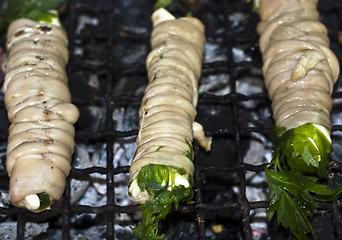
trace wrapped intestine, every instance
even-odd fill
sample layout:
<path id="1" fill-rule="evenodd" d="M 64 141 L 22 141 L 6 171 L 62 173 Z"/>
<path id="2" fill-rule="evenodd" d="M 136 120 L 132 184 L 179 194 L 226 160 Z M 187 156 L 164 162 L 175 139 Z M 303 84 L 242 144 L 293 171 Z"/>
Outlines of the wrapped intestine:
<path id="1" fill-rule="evenodd" d="M 28 19 L 17 19 L 8 27 L 7 42 L 8 62 L 6 66 L 6 74 L 3 89 L 5 96 L 5 103 L 8 113 L 8 117 L 11 123 L 9 131 L 6 166 L 10 181 L 10 199 L 14 206 L 25 207 L 32 210 L 41 210 L 41 199 L 45 198 L 45 207 L 49 207 L 52 201 L 60 199 L 64 191 L 66 178 L 69 174 L 71 158 L 74 150 L 74 137 L 75 131 L 73 125 L 79 117 L 79 112 L 75 105 L 71 104 L 71 100 L 65 68 L 68 61 L 68 41 L 65 31 L 61 27 L 48 23 L 42 23 Z"/>

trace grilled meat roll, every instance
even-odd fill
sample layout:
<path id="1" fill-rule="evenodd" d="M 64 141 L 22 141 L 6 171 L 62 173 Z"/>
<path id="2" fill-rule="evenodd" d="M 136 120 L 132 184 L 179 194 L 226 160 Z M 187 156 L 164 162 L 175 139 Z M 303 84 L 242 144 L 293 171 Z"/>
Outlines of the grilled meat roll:
<path id="1" fill-rule="evenodd" d="M 3 89 L 5 96 L 5 105 L 8 111 L 8 117 L 11 123 L 8 140 L 6 166 L 10 181 L 10 198 L 13 205 L 34 210 L 42 208 L 41 201 L 45 193 L 48 198 L 47 208 L 53 200 L 59 200 L 64 191 L 66 178 L 69 174 L 71 157 L 74 150 L 74 124 L 79 116 L 79 111 L 71 102 L 71 96 L 69 91 L 65 67 L 68 61 L 68 40 L 65 32 L 61 27 L 48 23 L 42 23 L 28 19 L 17 19 L 8 27 L 7 42 L 8 62 L 6 68 L 6 74 Z"/>
<path id="2" fill-rule="evenodd" d="M 272 102 L 273 115 L 275 122 L 273 137 L 273 159 L 266 169 L 266 179 L 270 189 L 268 215 L 270 219 L 277 213 L 278 222 L 291 231 L 297 239 L 306 239 L 306 233 L 311 232 L 315 235 L 309 220 L 317 207 L 316 201 L 328 201 L 336 197 L 342 189 L 329 190 L 326 185 L 315 183 L 320 179 L 324 179 L 328 177 L 329 154 L 332 150 L 330 133 L 331 129 L 330 114 L 333 102 L 331 96 L 334 84 L 338 78 L 340 69 L 337 58 L 329 48 L 329 41 L 326 28 L 319 20 L 319 14 L 317 10 L 317 0 L 286 0 L 282 1 L 266 0 L 260 0 L 259 10 L 261 21 L 258 25 L 257 30 L 260 35 L 259 44 L 263 59 L 263 73 L 269 96 Z"/>
<path id="3" fill-rule="evenodd" d="M 162 7 L 151 15 L 154 27 L 151 38 L 152 49 L 146 60 L 149 83 L 146 89 L 139 112 L 140 118 L 140 129 L 136 140 L 137 148 L 130 169 L 130 180 L 129 193 L 133 200 L 142 203 L 143 214 L 142 221 L 133 232 L 138 239 L 157 239 L 157 235 L 158 219 L 164 218 L 174 204 L 178 206 L 179 201 L 183 201 L 191 198 L 193 194 L 192 189 L 192 177 L 194 170 L 192 141 L 195 136 L 206 150 L 210 149 L 211 139 L 205 136 L 201 125 L 194 122 L 198 97 L 197 85 L 201 74 L 202 57 L 205 43 L 204 27 L 198 19 L 187 17 L 176 19 Z M 154 209 L 154 211 L 149 211 L 149 206 Z"/>

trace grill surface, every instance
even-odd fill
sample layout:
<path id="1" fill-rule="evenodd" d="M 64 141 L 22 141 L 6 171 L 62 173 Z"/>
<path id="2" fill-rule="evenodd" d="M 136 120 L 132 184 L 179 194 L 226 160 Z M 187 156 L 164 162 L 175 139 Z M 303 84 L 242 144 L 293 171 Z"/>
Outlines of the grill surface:
<path id="1" fill-rule="evenodd" d="M 51 210 L 36 214 L 9 205 L 6 196 L 8 192 L 8 180 L 6 171 L 2 167 L 0 173 L 0 183 L 3 201 L 0 208 L 1 223 L 17 222 L 16 231 L 18 239 L 28 239 L 29 223 L 48 223 L 49 228 L 33 239 L 134 239 L 128 228 L 139 219 L 139 206 L 121 198 L 127 193 L 129 161 L 134 152 L 134 143 L 138 128 L 138 110 L 146 82 L 145 58 L 150 49 L 149 40 L 151 28 L 150 16 L 153 10 L 153 1 L 113 0 L 70 0 L 65 12 L 61 17 L 69 37 L 70 61 L 67 68 L 73 101 L 80 109 L 81 115 L 76 127 L 76 141 L 77 145 L 74 162 L 62 200 L 53 206 Z M 244 1 L 215 1 L 203 0 L 199 9 L 193 9 L 195 16 L 202 20 L 206 28 L 207 43 L 200 88 L 197 121 L 203 124 L 207 134 L 213 136 L 213 144 L 211 153 L 206 153 L 195 144 L 195 172 L 194 181 L 195 195 L 193 201 L 182 205 L 170 214 L 160 227 L 167 235 L 167 239 L 258 239 L 258 234 L 262 235 L 261 239 L 289 239 L 288 233 L 277 226 L 275 221 L 268 222 L 268 234 L 261 234 L 253 223 L 266 221 L 255 216 L 255 212 L 264 212 L 268 204 L 266 198 L 254 196 L 268 192 L 262 177 L 265 164 L 270 158 L 271 146 L 270 141 L 273 122 L 269 103 L 261 74 L 261 58 L 258 47 L 258 36 L 255 29 L 260 18 L 252 11 L 252 4 Z M 340 200 L 330 203 L 321 204 L 312 221 L 319 239 L 342 239 L 341 207 Z M 342 80 L 340 77 L 333 93 L 334 103 L 332 115 L 333 130 L 332 135 L 334 152 L 331 156 L 331 176 L 329 186 L 335 186 L 341 182 L 342 126 L 340 115 L 342 93 L 341 88 Z M 325 0 L 320 2 L 319 7 L 322 19 L 329 31 L 332 48 L 341 62 L 342 49 L 338 42 L 338 32 L 342 30 L 342 1 Z M 5 166 L 5 150 L 9 125 L 1 94 L 0 111 L 0 149 L 2 165 Z M 83 198 L 92 194 L 90 186 L 94 186 L 101 197 L 96 204 Z M 76 182 L 87 182 L 83 191 L 74 190 Z M 178 17 L 184 14 L 176 4 L 171 11 Z M 92 161 L 84 164 L 84 156 L 88 156 Z M 71 196 L 82 195 L 75 203 Z M 249 197 L 251 190 L 256 191 L 251 194 L 256 198 Z M 0 46 L 4 48 L 4 37 Z M 253 181 L 257 176 L 262 180 Z"/>

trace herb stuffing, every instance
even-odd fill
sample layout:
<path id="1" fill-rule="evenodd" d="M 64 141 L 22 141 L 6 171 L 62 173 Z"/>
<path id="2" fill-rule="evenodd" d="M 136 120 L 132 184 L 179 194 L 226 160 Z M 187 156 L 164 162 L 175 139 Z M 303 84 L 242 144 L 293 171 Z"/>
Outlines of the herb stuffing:
<path id="1" fill-rule="evenodd" d="M 5 31 L 10 23 L 15 20 L 21 18 L 27 18 L 38 21 L 42 21 L 47 23 L 51 23 L 57 16 L 56 12 L 60 8 L 66 4 L 66 0 L 7 0 L 7 4 L 5 16 L 0 19 L 0 32 Z"/>
<path id="2" fill-rule="evenodd" d="M 146 191 L 150 194 L 150 199 L 140 205 L 140 209 L 143 211 L 141 220 L 136 227 L 131 230 L 137 239 L 152 239 L 150 240 L 164 239 L 165 235 L 158 233 L 159 220 L 163 220 L 171 210 L 173 207 L 178 208 L 180 202 L 189 200 L 193 197 L 192 182 L 191 176 L 183 169 L 178 169 L 174 167 L 154 164 L 150 164 L 145 166 L 141 169 L 137 178 L 137 182 L 141 192 Z M 180 185 L 176 186 L 175 183 L 176 174 L 183 176 L 187 175 L 187 179 L 189 183 L 189 187 L 184 187 L 184 185 Z"/>

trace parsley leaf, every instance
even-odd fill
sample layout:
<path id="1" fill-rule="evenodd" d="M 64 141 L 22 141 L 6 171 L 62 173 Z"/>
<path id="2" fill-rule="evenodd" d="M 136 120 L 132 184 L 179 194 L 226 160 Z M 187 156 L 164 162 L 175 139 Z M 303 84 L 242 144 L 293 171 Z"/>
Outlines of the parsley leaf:
<path id="1" fill-rule="evenodd" d="M 165 219 L 168 213 L 171 211 L 172 207 L 178 208 L 180 201 L 185 201 L 189 200 L 193 197 L 192 182 L 191 176 L 183 168 L 179 169 L 174 167 L 155 164 L 151 164 L 143 167 L 140 171 L 137 177 L 137 182 L 141 191 L 146 191 L 150 194 L 150 199 L 139 206 L 142 211 L 142 217 L 137 226 L 132 229 L 133 234 L 137 239 L 152 240 L 164 239 L 165 235 L 158 233 L 159 220 Z M 183 176 L 187 174 L 188 176 L 189 187 L 186 188 L 182 185 L 175 186 L 175 179 L 176 173 Z M 168 189 L 170 185 L 172 189 Z"/>
<path id="2" fill-rule="evenodd" d="M 296 178 L 290 172 L 278 172 L 272 171 L 267 168 L 265 170 L 267 182 L 270 190 L 269 199 L 270 204 L 267 212 L 269 220 L 273 218 L 274 214 L 277 213 L 277 223 L 282 225 L 290 230 L 297 239 L 306 239 L 306 233 L 311 232 L 315 237 L 315 234 L 309 219 L 313 214 L 314 210 L 317 209 L 317 205 L 312 197 L 303 185 L 295 183 Z"/>
<path id="3" fill-rule="evenodd" d="M 52 14 L 48 11 L 55 10 L 66 4 L 66 0 L 7 0 L 7 6 L 6 13 L 4 17 L 0 19 L 0 32 L 5 31 L 9 24 L 13 21 L 20 18 L 28 18 L 33 20 L 44 19 L 50 19 L 51 17 L 55 17 L 56 14 Z"/>
<path id="4" fill-rule="evenodd" d="M 157 0 L 154 6 L 155 11 L 156 10 L 160 8 L 166 8 L 171 5 L 174 1 L 175 0 Z"/>
<path id="5" fill-rule="evenodd" d="M 292 170 L 297 171 L 306 172 L 312 174 L 317 174 L 321 178 L 326 178 L 328 174 L 327 168 L 329 164 L 329 159 L 328 155 L 332 150 L 331 143 L 324 135 L 321 131 L 312 124 L 309 123 L 287 131 L 283 128 L 276 127 L 272 140 L 275 153 L 281 155 L 286 159 L 286 163 L 290 166 Z"/>
<path id="6" fill-rule="evenodd" d="M 186 144 L 187 144 L 189 148 L 186 152 L 185 151 L 183 155 L 190 159 L 191 161 L 193 158 L 193 147 L 187 139 L 185 139 Z"/>
<path id="7" fill-rule="evenodd" d="M 52 203 L 50 199 L 48 194 L 44 192 L 42 193 L 38 193 L 37 196 L 39 197 L 40 203 L 40 207 L 36 210 L 40 211 L 44 210 L 48 208 L 49 208 Z"/>
<path id="8" fill-rule="evenodd" d="M 315 239 L 317 239 L 313 228 L 310 221 L 314 213 L 318 206 L 316 201 L 330 201 L 337 197 L 342 191 L 342 185 L 333 190 L 329 189 L 327 185 L 319 184 L 316 181 L 327 178 L 329 161 L 328 154 L 332 151 L 331 143 L 320 130 L 312 124 L 305 124 L 294 129 L 288 130 L 278 127 L 274 128 L 273 143 L 273 158 L 270 164 L 266 167 L 265 172 L 266 178 L 269 188 L 269 206 L 267 212 L 270 221 L 277 214 L 277 223 L 289 229 L 294 236 L 299 240 L 306 239 L 306 234 L 311 232 Z"/>

